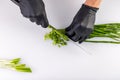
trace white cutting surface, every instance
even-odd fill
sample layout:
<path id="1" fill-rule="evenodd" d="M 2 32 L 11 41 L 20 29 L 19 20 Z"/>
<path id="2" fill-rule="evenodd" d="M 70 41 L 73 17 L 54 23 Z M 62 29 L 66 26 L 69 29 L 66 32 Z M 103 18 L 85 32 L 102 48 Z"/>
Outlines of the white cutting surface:
<path id="1" fill-rule="evenodd" d="M 0 3 L 0 58 L 3 58 L 10 59 L 19 57 L 22 58 L 22 62 L 25 63 L 32 68 L 33 72 L 34 73 L 27 74 L 29 73 L 21 73 L 9 70 L 4 69 L 0 69 L 0 80 L 120 80 L 120 45 L 104 44 L 83 43 L 79 45 L 81 45 L 82 49 L 80 48 L 70 41 L 67 46 L 60 48 L 53 46 L 50 41 L 46 41 L 46 43 L 43 39 L 44 35 L 47 31 L 47 29 L 44 29 L 39 26 L 35 25 L 25 18 L 23 18 L 18 7 L 15 5 L 9 0 L 1 0 Z M 44 0 L 46 4 L 46 8 L 48 15 L 49 22 L 57 28 L 62 28 L 66 27 L 71 23 L 72 19 L 79 9 L 84 0 L 74 0 L 76 1 L 70 0 Z M 101 7 L 97 14 L 96 24 L 98 23 L 119 22 L 120 22 L 120 0 L 103 0 Z M 82 50 L 84 49 L 85 51 Z"/>

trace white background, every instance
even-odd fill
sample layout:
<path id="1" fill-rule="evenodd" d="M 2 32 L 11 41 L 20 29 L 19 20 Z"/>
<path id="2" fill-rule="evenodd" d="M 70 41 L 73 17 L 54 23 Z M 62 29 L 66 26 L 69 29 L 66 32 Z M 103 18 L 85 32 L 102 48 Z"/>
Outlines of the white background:
<path id="1" fill-rule="evenodd" d="M 67 46 L 60 48 L 57 47 L 52 45 L 50 41 L 45 42 L 43 38 L 45 33 L 47 32 L 47 29 L 41 28 L 41 26 L 37 26 L 37 25 L 32 23 L 27 19 L 23 17 L 22 16 L 18 7 L 15 5 L 9 0 L 0 0 L 0 58 L 10 59 L 19 57 L 22 58 L 22 63 L 25 63 L 32 68 L 33 72 L 34 73 L 21 73 L 9 70 L 4 69 L 0 69 L 0 80 L 120 80 L 120 45 L 105 44 L 101 44 L 85 43 L 80 44 L 81 48 L 77 46 L 72 42 L 70 41 Z M 43 0 L 46 4 L 46 9 L 48 17 L 50 24 L 54 25 L 57 28 L 64 28 L 68 26 L 71 23 L 72 19 L 79 9 L 84 1 L 85 0 Z M 97 14 L 96 24 L 101 23 L 103 23 L 120 22 L 120 0 L 103 0 L 101 7 Z"/>

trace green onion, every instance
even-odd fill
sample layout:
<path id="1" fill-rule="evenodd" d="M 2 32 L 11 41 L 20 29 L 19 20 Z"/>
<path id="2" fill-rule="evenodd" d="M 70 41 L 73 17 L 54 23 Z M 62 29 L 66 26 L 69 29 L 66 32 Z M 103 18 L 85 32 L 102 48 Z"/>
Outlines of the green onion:
<path id="1" fill-rule="evenodd" d="M 109 23 L 107 24 L 103 24 L 95 25 L 95 27 L 93 33 L 92 32 L 87 40 L 85 40 L 85 42 L 98 43 L 109 43 L 116 44 L 120 44 L 120 23 Z M 65 29 L 57 29 L 50 25 L 49 26 L 48 28 L 52 30 L 44 36 L 45 40 L 52 40 L 54 45 L 56 45 L 60 47 L 63 46 L 67 45 L 67 41 L 69 41 L 69 39 L 65 34 Z M 99 38 L 103 39 L 104 38 L 108 38 L 112 40 L 106 40 L 108 41 L 102 40 L 91 40 L 94 38 Z"/>
<path id="2" fill-rule="evenodd" d="M 93 32 L 90 36 L 85 42 L 99 43 L 107 43 L 120 44 L 120 23 L 108 23 L 110 24 L 105 24 L 95 25 L 94 31 Z M 112 40 L 106 40 L 108 41 L 102 40 L 92 40 L 90 39 L 95 38 L 98 37 L 102 39 L 103 38 L 108 38 Z"/>
<path id="3" fill-rule="evenodd" d="M 20 64 L 20 60 L 22 59 L 18 58 L 15 58 L 17 59 L 8 60 L 0 59 L 0 68 L 4 68 L 13 70 L 21 72 L 32 72 L 32 71 L 28 66 L 27 68 L 25 64 Z"/>

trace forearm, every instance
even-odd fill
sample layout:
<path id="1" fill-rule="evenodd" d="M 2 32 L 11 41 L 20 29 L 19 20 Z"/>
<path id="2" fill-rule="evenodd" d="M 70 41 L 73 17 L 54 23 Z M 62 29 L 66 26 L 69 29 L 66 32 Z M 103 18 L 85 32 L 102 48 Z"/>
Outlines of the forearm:
<path id="1" fill-rule="evenodd" d="M 102 0 L 86 0 L 84 4 L 92 7 L 99 8 L 100 4 Z"/>

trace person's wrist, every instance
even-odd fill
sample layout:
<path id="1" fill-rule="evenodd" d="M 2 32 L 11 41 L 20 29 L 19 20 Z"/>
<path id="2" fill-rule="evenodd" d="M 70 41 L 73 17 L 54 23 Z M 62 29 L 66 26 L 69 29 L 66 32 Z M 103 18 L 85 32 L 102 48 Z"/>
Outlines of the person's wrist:
<path id="1" fill-rule="evenodd" d="M 99 8 L 101 1 L 102 0 L 86 0 L 86 2 L 84 4 L 91 7 L 98 8 Z"/>

